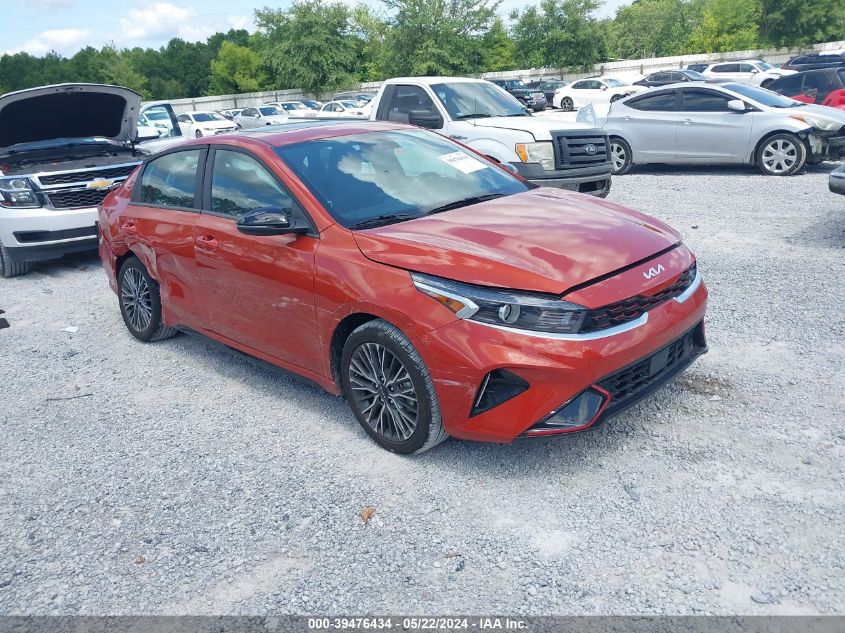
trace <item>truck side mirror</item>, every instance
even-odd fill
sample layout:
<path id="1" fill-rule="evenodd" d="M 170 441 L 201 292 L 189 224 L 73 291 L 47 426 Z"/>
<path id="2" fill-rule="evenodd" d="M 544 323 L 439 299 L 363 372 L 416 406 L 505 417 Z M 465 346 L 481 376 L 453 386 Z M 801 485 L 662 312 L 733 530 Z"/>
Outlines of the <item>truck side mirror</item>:
<path id="1" fill-rule="evenodd" d="M 443 127 L 444 123 L 442 118 L 438 113 L 427 110 L 417 109 L 413 110 L 410 110 L 408 114 L 410 124 L 420 127 L 431 129 L 439 129 Z"/>

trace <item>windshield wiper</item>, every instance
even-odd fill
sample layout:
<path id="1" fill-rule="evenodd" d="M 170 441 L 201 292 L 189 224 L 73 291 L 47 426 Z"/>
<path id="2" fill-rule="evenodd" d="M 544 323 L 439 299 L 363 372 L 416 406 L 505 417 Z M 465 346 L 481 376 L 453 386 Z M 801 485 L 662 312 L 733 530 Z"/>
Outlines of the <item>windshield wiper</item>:
<path id="1" fill-rule="evenodd" d="M 407 220 L 414 219 L 421 217 L 420 215 L 410 214 L 385 214 L 364 220 L 363 220 L 350 226 L 349 228 L 355 230 L 373 228 Z"/>
<path id="2" fill-rule="evenodd" d="M 493 194 L 489 194 L 469 197 L 436 207 L 429 211 L 428 215 L 442 212 L 467 206 L 506 196 L 512 194 L 497 193 Z"/>

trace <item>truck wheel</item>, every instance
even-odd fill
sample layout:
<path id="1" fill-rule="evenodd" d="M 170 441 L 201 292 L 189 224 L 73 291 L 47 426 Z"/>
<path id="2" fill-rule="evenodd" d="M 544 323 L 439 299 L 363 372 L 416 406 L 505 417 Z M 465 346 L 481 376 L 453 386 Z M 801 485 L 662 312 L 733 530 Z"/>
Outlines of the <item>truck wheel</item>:
<path id="1" fill-rule="evenodd" d="M 793 134 L 784 132 L 772 135 L 763 141 L 759 146 L 757 152 L 757 164 L 762 173 L 766 175 L 787 176 L 795 174 L 803 168 L 807 158 L 807 148 L 803 141 Z"/>
<path id="2" fill-rule="evenodd" d="M 632 165 L 632 152 L 629 144 L 623 139 L 613 136 L 610 140 L 610 151 L 611 157 L 612 175 L 621 175 L 629 171 Z"/>
<path id="3" fill-rule="evenodd" d="M 564 97 L 561 102 L 561 109 L 565 111 L 572 111 L 574 108 L 574 104 L 572 99 L 568 97 Z"/>
<path id="4" fill-rule="evenodd" d="M 30 271 L 32 266 L 31 262 L 16 262 L 12 260 L 6 247 L 0 244 L 0 277 L 6 278 L 10 278 L 26 274 Z"/>

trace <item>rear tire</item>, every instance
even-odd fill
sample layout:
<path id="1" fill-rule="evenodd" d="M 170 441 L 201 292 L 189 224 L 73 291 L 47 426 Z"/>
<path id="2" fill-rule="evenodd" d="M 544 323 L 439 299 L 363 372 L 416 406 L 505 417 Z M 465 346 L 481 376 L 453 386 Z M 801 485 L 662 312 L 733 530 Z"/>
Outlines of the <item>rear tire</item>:
<path id="1" fill-rule="evenodd" d="M 32 262 L 17 262 L 13 261 L 6 247 L 0 244 L 0 277 L 6 278 L 10 278 L 23 275 L 27 273 L 32 269 Z"/>
<path id="2" fill-rule="evenodd" d="M 378 319 L 366 323 L 354 330 L 344 345 L 340 367 L 341 382 L 346 400 L 362 427 L 375 442 L 387 450 L 406 455 L 427 451 L 446 439 L 447 435 L 442 425 L 439 403 L 430 374 L 422 358 L 407 337 L 397 328 L 388 322 Z"/>
<path id="3" fill-rule="evenodd" d="M 123 263 L 118 274 L 118 297 L 121 314 L 128 330 L 136 339 L 146 342 L 152 342 L 172 337 L 178 332 L 175 328 L 164 326 L 161 316 L 161 303 L 159 285 L 149 274 L 146 269 L 137 258 L 131 257 Z"/>
<path id="4" fill-rule="evenodd" d="M 568 97 L 564 97 L 561 102 L 561 106 L 560 106 L 563 111 L 572 111 L 574 108 L 574 104 L 572 99 Z"/>
<path id="5" fill-rule="evenodd" d="M 807 148 L 803 141 L 794 134 L 785 132 L 772 135 L 761 142 L 757 150 L 756 159 L 757 166 L 763 174 L 777 176 L 788 176 L 796 174 L 804 167 L 807 159 Z"/>
<path id="6" fill-rule="evenodd" d="M 610 151 L 611 157 L 612 175 L 622 175 L 629 171 L 632 165 L 632 152 L 629 144 L 624 140 L 618 137 L 611 137 L 610 142 Z"/>

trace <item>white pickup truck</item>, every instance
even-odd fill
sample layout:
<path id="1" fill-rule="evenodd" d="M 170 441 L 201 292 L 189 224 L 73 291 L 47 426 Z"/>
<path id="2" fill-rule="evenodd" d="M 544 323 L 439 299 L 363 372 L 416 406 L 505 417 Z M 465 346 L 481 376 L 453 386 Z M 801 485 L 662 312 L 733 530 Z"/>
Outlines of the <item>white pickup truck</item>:
<path id="1" fill-rule="evenodd" d="M 581 123 L 564 122 L 545 117 L 531 116 L 517 99 L 489 81 L 469 78 L 434 77 L 389 78 L 381 87 L 377 95 L 369 105 L 371 120 L 402 122 L 431 129 L 460 142 L 510 168 L 527 180 L 535 184 L 561 188 L 605 197 L 610 190 L 611 172 L 607 136 L 600 130 Z"/>

